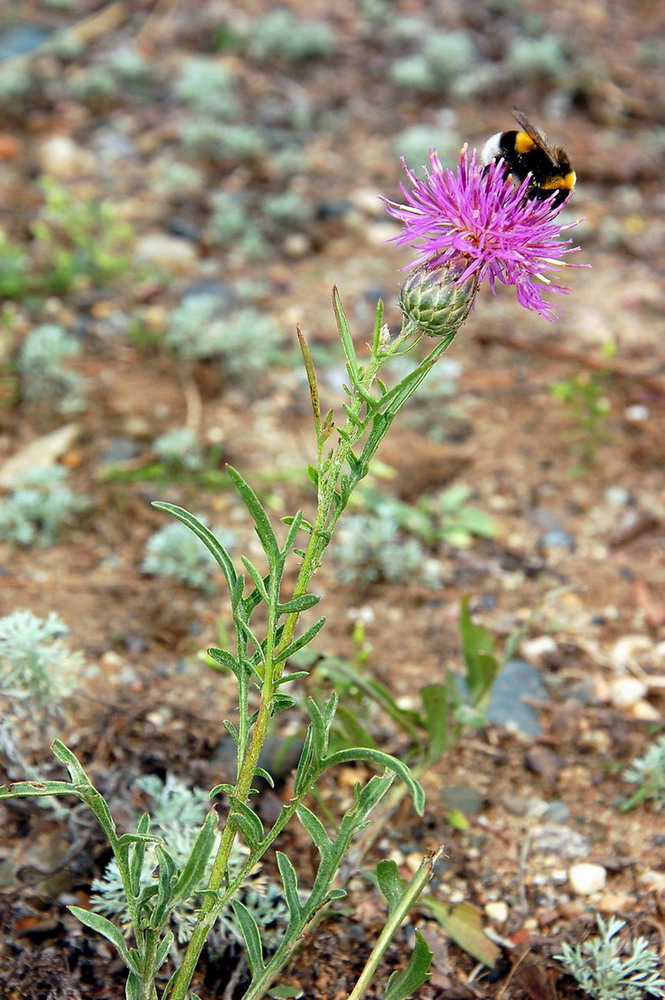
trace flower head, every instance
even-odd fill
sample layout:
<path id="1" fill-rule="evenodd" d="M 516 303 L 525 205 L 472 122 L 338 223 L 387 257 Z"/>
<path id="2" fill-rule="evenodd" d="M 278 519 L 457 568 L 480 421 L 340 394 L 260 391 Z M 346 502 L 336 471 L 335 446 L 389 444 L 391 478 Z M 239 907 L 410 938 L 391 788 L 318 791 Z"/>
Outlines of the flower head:
<path id="1" fill-rule="evenodd" d="M 486 167 L 478 163 L 475 150 L 469 155 L 466 146 L 462 149 L 458 171 L 443 169 L 435 150 L 430 151 L 431 170 L 426 170 L 426 179 L 422 180 L 403 163 L 411 188 L 401 185 L 407 205 L 385 200 L 388 213 L 405 224 L 403 231 L 392 239 L 394 243 L 411 245 L 419 254 L 409 266 L 434 271 L 443 268 L 454 269 L 458 284 L 473 276 L 478 284 L 486 278 L 494 294 L 497 282 L 515 286 L 520 305 L 537 312 L 549 321 L 556 320 L 557 308 L 544 300 L 541 285 L 559 293 L 567 293 L 570 289 L 551 281 L 549 274 L 571 265 L 561 257 L 580 248 L 560 239 L 560 234 L 577 224 L 561 225 L 555 221 L 563 205 L 554 203 L 554 199 L 539 200 L 526 197 L 530 177 L 517 186 L 506 174 L 503 162 L 492 162 Z"/>

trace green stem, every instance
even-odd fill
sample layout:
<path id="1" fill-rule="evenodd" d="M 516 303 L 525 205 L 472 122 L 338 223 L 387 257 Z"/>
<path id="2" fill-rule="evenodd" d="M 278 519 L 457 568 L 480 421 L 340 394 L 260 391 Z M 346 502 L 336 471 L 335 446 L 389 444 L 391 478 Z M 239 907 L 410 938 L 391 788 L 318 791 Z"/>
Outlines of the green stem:
<path id="1" fill-rule="evenodd" d="M 390 913 L 387 921 L 380 935 L 354 988 L 348 996 L 346 1000 L 361 1000 L 369 986 L 386 950 L 400 925 L 422 893 L 425 887 L 432 877 L 433 867 L 441 852 L 440 850 L 434 854 L 430 854 L 425 857 L 411 880 L 408 884 L 403 895 Z"/>

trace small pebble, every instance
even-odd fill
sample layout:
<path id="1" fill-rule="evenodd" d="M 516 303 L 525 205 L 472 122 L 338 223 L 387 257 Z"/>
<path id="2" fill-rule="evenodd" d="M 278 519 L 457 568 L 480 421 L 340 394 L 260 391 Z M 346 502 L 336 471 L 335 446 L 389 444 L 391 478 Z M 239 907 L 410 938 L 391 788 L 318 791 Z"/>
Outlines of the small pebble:
<path id="1" fill-rule="evenodd" d="M 651 641 L 647 636 L 639 634 L 625 635 L 616 641 L 609 654 L 609 659 L 612 666 L 617 670 L 624 670 L 631 667 L 639 661 L 639 655 L 651 652 L 653 645 Z"/>
<path id="2" fill-rule="evenodd" d="M 509 912 L 508 905 L 503 901 L 498 901 L 494 902 L 488 902 L 484 908 L 486 914 L 489 919 L 496 923 L 501 924 L 505 923 L 508 917 Z"/>
<path id="3" fill-rule="evenodd" d="M 561 761 L 553 751 L 546 747 L 542 746 L 535 746 L 528 749 L 525 754 L 525 762 L 528 769 L 534 773 L 542 777 L 550 784 L 554 784 L 561 767 Z"/>
<path id="4" fill-rule="evenodd" d="M 634 404 L 627 407 L 624 412 L 625 419 L 631 422 L 643 422 L 649 419 L 650 413 L 649 409 L 644 404 Z"/>
<path id="5" fill-rule="evenodd" d="M 591 845 L 588 839 L 578 831 L 563 825 L 550 824 L 534 828 L 532 836 L 532 850 L 539 853 L 552 855 L 557 858 L 570 860 L 581 857 L 589 853 Z"/>
<path id="6" fill-rule="evenodd" d="M 540 636 L 529 640 L 524 640 L 521 645 L 521 651 L 527 661 L 537 663 L 554 659 L 558 653 L 558 646 L 554 639 L 550 636 Z"/>
<path id="7" fill-rule="evenodd" d="M 632 677 L 621 677 L 610 682 L 610 699 L 615 708 L 625 709 L 630 708 L 635 705 L 644 698 L 648 690 L 647 685 L 636 678 Z"/>
<path id="8" fill-rule="evenodd" d="M 630 714 L 635 718 L 643 721 L 659 723 L 662 721 L 662 717 L 657 708 L 648 701 L 640 700 L 631 707 Z"/>
<path id="9" fill-rule="evenodd" d="M 570 809 L 566 803 L 562 801 L 554 801 L 548 807 L 542 817 L 543 823 L 548 824 L 565 824 L 570 820 L 571 814 Z"/>
<path id="10" fill-rule="evenodd" d="M 197 252 L 194 246 L 188 241 L 178 237 L 171 236 L 161 233 L 151 233 L 142 237 L 137 241 L 135 253 L 137 260 L 148 265 L 162 267 L 170 272 L 179 272 L 188 273 L 196 262 L 197 258 Z"/>
<path id="11" fill-rule="evenodd" d="M 603 866 L 593 863 L 583 862 L 571 866 L 568 872 L 568 876 L 571 889 L 577 896 L 587 896 L 603 890 L 606 884 L 607 874 L 606 870 Z"/>
<path id="12" fill-rule="evenodd" d="M 607 914 L 615 914 L 627 911 L 632 911 L 636 904 L 636 899 L 634 895 L 624 892 L 610 892 L 604 894 L 596 905 L 598 911 Z"/>

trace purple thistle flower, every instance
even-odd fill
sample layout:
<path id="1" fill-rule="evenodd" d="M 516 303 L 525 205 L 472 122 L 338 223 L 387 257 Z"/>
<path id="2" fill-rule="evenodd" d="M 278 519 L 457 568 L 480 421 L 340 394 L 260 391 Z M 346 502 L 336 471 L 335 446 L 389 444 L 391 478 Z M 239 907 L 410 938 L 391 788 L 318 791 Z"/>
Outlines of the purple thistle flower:
<path id="1" fill-rule="evenodd" d="M 478 284 L 486 278 L 494 295 L 497 281 L 515 287 L 519 303 L 526 308 L 536 311 L 550 322 L 556 320 L 558 307 L 543 300 L 542 285 L 554 292 L 566 294 L 569 288 L 551 281 L 548 275 L 566 266 L 583 267 L 562 260 L 562 256 L 580 249 L 558 239 L 561 233 L 578 224 L 559 225 L 555 220 L 563 206 L 554 204 L 552 199 L 539 200 L 526 197 L 530 177 L 517 187 L 506 173 L 503 162 L 492 162 L 486 167 L 478 163 L 475 149 L 469 157 L 466 145 L 461 151 L 459 170 L 443 169 L 435 150 L 430 151 L 431 170 L 426 170 L 426 179 L 422 180 L 402 162 L 413 189 L 400 185 L 407 204 L 401 204 L 384 199 L 389 214 L 404 224 L 404 230 L 390 241 L 399 244 L 410 244 L 419 254 L 408 267 L 417 267 L 429 272 L 452 267 L 458 284 L 473 276 Z"/>

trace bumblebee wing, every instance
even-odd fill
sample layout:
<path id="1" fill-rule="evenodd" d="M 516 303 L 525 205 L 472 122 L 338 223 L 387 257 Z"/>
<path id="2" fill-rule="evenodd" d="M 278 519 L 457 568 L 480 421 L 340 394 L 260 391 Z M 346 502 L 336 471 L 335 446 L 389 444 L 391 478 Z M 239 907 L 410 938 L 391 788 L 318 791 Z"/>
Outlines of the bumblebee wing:
<path id="1" fill-rule="evenodd" d="M 547 157 L 554 167 L 559 167 L 559 162 L 550 144 L 542 132 L 533 125 L 524 113 L 513 107 L 512 113 L 514 118 L 521 128 Z"/>

